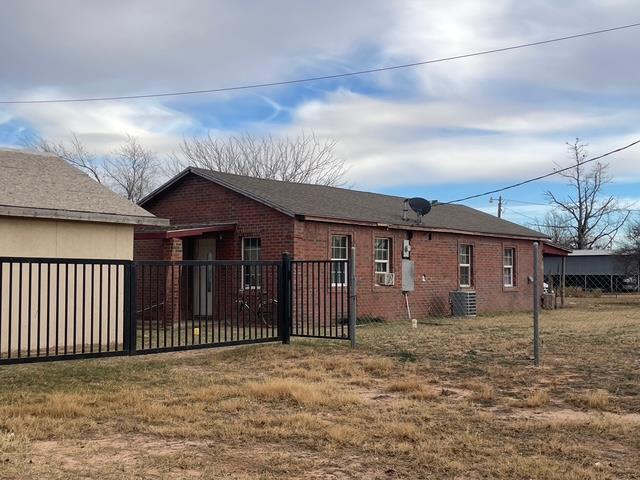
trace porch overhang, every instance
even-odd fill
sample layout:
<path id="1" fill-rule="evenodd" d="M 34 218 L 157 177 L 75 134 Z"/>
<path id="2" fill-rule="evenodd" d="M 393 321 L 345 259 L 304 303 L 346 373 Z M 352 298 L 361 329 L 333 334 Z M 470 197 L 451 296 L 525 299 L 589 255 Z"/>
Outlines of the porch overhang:
<path id="1" fill-rule="evenodd" d="M 543 256 L 558 256 L 565 257 L 572 253 L 572 250 L 567 248 L 556 245 L 546 242 L 542 246 L 542 250 Z"/>
<path id="2" fill-rule="evenodd" d="M 210 233 L 234 232 L 236 228 L 236 223 L 223 223 L 225 224 L 220 224 L 192 227 L 186 227 L 176 226 L 172 229 L 149 231 L 140 231 L 136 232 L 134 237 L 136 240 L 155 239 L 187 238 L 200 237 Z"/>

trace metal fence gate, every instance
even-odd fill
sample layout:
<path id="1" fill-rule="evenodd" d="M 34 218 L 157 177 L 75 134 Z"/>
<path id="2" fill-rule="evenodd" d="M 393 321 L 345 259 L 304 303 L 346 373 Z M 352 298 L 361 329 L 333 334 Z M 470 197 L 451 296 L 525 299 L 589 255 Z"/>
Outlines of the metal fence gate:
<path id="1" fill-rule="evenodd" d="M 281 340 L 281 316 L 282 296 L 281 262 L 182 261 L 178 262 L 139 262 L 135 264 L 136 299 L 135 306 L 136 343 L 135 348 L 137 353 L 144 353 L 274 341 Z"/>
<path id="2" fill-rule="evenodd" d="M 355 279 L 351 261 L 294 261 L 285 253 L 281 261 L 122 261 L 0 257 L 0 364 L 151 353 L 253 343 L 281 341 L 288 344 L 290 336 L 355 340 Z"/>
<path id="3" fill-rule="evenodd" d="M 292 262 L 291 279 L 291 307 L 292 313 L 291 336 L 322 338 L 348 339 L 353 326 L 349 320 L 355 315 L 352 306 L 353 279 L 350 279 L 351 273 L 351 263 L 347 261 L 307 260 L 297 260 Z"/>

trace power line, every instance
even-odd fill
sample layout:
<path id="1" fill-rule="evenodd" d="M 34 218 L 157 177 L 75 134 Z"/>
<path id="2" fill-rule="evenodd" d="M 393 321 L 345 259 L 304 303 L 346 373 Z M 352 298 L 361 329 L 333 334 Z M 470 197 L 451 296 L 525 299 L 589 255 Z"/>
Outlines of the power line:
<path id="1" fill-rule="evenodd" d="M 105 101 L 124 100 L 191 95 L 216 93 L 297 84 L 355 76 L 408 68 L 485 55 L 542 45 L 633 28 L 640 27 L 640 22 L 610 28 L 592 31 L 534 42 L 452 56 L 422 61 L 354 71 L 342 73 L 280 81 L 249 84 L 197 90 L 144 94 L 78 98 L 34 100 L 8 100 L 0 101 L 0 104 L 29 104 L 62 103 Z"/>
<path id="2" fill-rule="evenodd" d="M 511 208 L 507 208 L 509 209 L 505 209 L 505 213 L 509 212 L 510 213 L 515 214 L 522 217 L 526 218 L 535 222 L 536 222 L 540 221 L 538 219 L 533 217 L 514 210 Z"/>
<path id="3" fill-rule="evenodd" d="M 549 206 L 549 204 L 547 203 L 539 203 L 519 200 L 507 198 L 503 198 L 504 201 L 507 202 L 522 204 L 536 206 Z"/>
<path id="4" fill-rule="evenodd" d="M 451 204 L 498 193 L 514 188 L 550 177 L 575 168 L 577 166 L 573 165 L 571 166 L 560 169 L 510 185 L 501 188 L 477 194 L 471 195 L 444 203 Z M 591 158 L 581 162 L 580 165 L 587 164 L 627 149 L 640 143 L 640 139 L 627 145 L 608 152 L 599 156 Z"/>

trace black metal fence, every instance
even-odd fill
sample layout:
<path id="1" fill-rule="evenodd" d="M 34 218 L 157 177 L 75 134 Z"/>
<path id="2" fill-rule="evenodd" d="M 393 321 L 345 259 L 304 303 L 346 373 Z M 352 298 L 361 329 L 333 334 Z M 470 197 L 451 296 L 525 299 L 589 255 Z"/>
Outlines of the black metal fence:
<path id="1" fill-rule="evenodd" d="M 42 258 L 0 258 L 0 362 L 16 362 L 125 354 L 125 335 L 124 326 L 126 319 L 124 291 L 130 262 L 101 260 L 74 260 Z"/>
<path id="2" fill-rule="evenodd" d="M 29 258 L 0 257 L 0 364 L 120 355 L 129 355 L 252 343 L 281 341 L 288 344 L 290 336 L 342 339 L 353 338 L 356 329 L 350 328 L 349 318 L 355 323 L 354 279 L 351 261 L 293 261 L 285 253 L 281 261 L 183 261 L 179 262 Z"/>
<path id="3" fill-rule="evenodd" d="M 208 347 L 280 340 L 281 297 L 280 276 L 282 267 L 281 262 L 182 261 L 178 262 L 139 262 L 135 264 L 137 344 L 136 351 L 140 353 Z"/>
<path id="4" fill-rule="evenodd" d="M 352 288 L 350 261 L 314 260 L 297 260 L 292 262 L 291 283 L 291 297 L 292 319 L 291 336 L 341 339 L 350 338 L 350 329 L 349 318 L 351 310 Z"/>

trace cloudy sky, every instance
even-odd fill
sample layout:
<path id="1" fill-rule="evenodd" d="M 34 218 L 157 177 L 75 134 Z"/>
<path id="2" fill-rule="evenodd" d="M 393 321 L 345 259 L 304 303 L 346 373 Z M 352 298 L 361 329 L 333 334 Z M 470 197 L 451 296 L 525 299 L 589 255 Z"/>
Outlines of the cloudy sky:
<path id="1" fill-rule="evenodd" d="M 16 146 L 30 134 L 60 140 L 74 132 L 97 152 L 108 152 L 129 132 L 162 155 L 173 150 L 183 137 L 210 133 L 221 136 L 242 132 L 296 135 L 301 129 L 337 140 L 337 152 L 349 165 L 349 180 L 356 188 L 446 201 L 537 175 L 568 163 L 565 142 L 580 137 L 586 140 L 593 156 L 640 138 L 640 32 L 639 28 L 527 49 L 345 79 L 215 94 L 126 101 L 65 104 L 0 105 L 0 145 Z M 551 0 L 387 1 L 180 1 L 3 1 L 0 6 L 0 100 L 123 95 L 212 88 L 330 74 L 444 57 L 589 31 L 640 21 L 638 0 Z M 640 200 L 640 147 L 609 158 L 614 181 L 608 190 L 624 199 Z M 546 188 L 563 189 L 558 180 L 507 191 L 507 218 L 524 223 L 543 212 L 544 193 Z M 468 203 L 479 208 L 494 208 L 486 198 Z"/>

